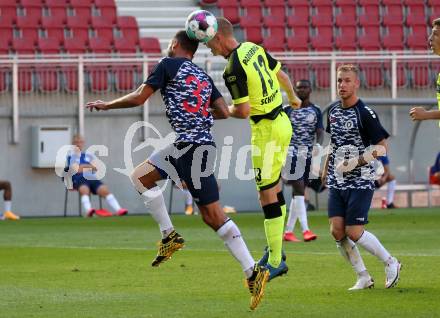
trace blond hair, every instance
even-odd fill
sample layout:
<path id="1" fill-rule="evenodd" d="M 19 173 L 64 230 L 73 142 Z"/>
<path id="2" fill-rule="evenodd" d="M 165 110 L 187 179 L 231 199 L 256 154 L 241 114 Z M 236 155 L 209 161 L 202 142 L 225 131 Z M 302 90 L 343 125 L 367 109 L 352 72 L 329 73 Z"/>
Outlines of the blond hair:
<path id="1" fill-rule="evenodd" d="M 355 73 L 358 78 L 359 75 L 359 70 L 358 66 L 357 66 L 353 64 L 342 64 L 337 68 L 337 72 L 350 72 L 350 71 Z"/>

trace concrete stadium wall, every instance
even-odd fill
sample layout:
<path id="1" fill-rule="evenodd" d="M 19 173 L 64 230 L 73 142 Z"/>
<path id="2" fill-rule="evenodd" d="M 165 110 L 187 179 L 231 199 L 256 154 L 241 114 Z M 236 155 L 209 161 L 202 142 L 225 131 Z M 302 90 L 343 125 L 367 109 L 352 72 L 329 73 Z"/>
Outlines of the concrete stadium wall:
<path id="1" fill-rule="evenodd" d="M 0 179 L 9 179 L 13 185 L 13 210 L 24 216 L 53 216 L 62 215 L 65 190 L 61 181 L 52 169 L 39 169 L 31 168 L 31 125 L 68 124 L 75 130 L 77 123 L 75 116 L 52 117 L 36 116 L 35 112 L 28 112 L 20 121 L 20 143 L 16 145 L 10 144 L 11 128 L 11 121 L 9 117 L 9 106 L 2 103 L 0 115 Z M 141 119 L 141 110 L 119 111 L 107 114 L 87 115 L 85 121 L 86 145 L 103 144 L 109 148 L 109 157 L 99 157 L 107 165 L 107 173 L 104 181 L 119 200 L 122 206 L 127 207 L 132 213 L 145 213 L 145 208 L 139 196 L 132 186 L 129 178 L 113 170 L 113 168 L 124 168 L 123 151 L 123 141 L 127 130 L 132 123 Z M 224 144 L 224 136 L 234 136 L 231 168 L 228 180 L 219 180 L 221 191 L 221 199 L 224 204 L 235 206 L 239 211 L 254 211 L 260 209 L 253 181 L 243 181 L 236 179 L 233 167 L 238 149 L 250 141 L 250 131 L 247 121 L 231 119 L 216 122 L 213 132 L 219 150 Z M 408 144 L 413 126 L 408 117 L 409 107 L 397 107 L 398 134 L 390 138 L 390 153 L 392 168 L 399 182 L 408 183 Z M 415 162 L 416 182 L 424 182 L 427 178 L 427 167 L 433 163 L 435 156 L 440 149 L 440 133 L 437 122 L 423 122 L 417 138 Z M 156 126 L 164 136 L 171 131 L 169 124 L 163 113 L 163 107 L 159 101 L 159 96 L 155 96 L 150 107 L 150 122 Z M 385 128 L 391 131 L 391 109 L 386 107 L 375 107 Z M 184 207 L 182 195 L 179 190 L 174 190 L 173 212 L 182 212 Z M 76 215 L 78 210 L 78 197 L 76 193 L 71 193 L 68 208 L 69 215 Z M 135 165 L 146 159 L 153 149 L 148 148 L 133 154 Z M 329 93 L 316 91 L 314 97 L 322 106 Z M 326 193 L 320 196 L 320 206 L 326 206 Z M 142 141 L 139 133 L 133 142 L 132 149 Z M 249 155 L 246 164 L 246 169 L 252 168 Z M 168 205 L 169 186 L 164 198 Z M 289 189 L 285 189 L 286 199 L 290 199 Z M 97 199 L 93 198 L 92 203 L 97 207 Z M 85 100 L 91 100 L 90 96 Z"/>

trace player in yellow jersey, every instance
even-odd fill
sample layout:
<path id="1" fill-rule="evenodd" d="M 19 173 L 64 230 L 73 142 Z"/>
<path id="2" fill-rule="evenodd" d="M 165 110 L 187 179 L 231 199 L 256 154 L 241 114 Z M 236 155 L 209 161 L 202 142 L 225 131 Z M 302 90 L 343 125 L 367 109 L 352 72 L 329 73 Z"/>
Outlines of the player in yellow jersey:
<path id="1" fill-rule="evenodd" d="M 226 18 L 217 18 L 218 26 L 218 31 L 215 37 L 206 44 L 214 55 L 221 55 L 228 60 L 223 76 L 226 85 L 232 96 L 233 105 L 229 106 L 230 116 L 244 119 L 250 117 L 252 152 L 252 161 L 259 198 L 265 217 L 264 225 L 268 247 L 267 251 L 259 263 L 269 269 L 271 279 L 286 273 L 289 269 L 282 257 L 282 239 L 286 208 L 284 198 L 281 191 L 280 174 L 285 161 L 292 132 L 291 124 L 282 107 L 282 94 L 280 88 L 286 91 L 291 107 L 299 108 L 301 100 L 296 96 L 289 78 L 281 69 L 281 64 L 267 53 L 263 47 L 250 42 L 239 43 L 234 37 L 232 24 Z"/>
<path id="2" fill-rule="evenodd" d="M 427 110 L 422 107 L 415 107 L 410 110 L 410 115 L 413 120 L 440 120 L 440 72 L 438 75 L 436 89 L 437 87 L 437 98 L 439 110 Z M 438 18 L 433 21 L 432 26 L 432 30 L 431 34 L 429 38 L 429 45 L 433 53 L 440 56 L 440 18 Z"/>

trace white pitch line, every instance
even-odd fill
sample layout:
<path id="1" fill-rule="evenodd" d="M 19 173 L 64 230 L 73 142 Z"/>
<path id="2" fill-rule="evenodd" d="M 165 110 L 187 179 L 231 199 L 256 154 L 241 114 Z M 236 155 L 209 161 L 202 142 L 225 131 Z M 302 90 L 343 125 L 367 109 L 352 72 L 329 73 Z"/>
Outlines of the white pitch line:
<path id="1" fill-rule="evenodd" d="M 0 244 L 0 248 L 42 248 L 65 249 L 73 249 L 96 250 L 117 250 L 140 251 L 144 251 L 148 252 L 153 251 L 157 251 L 157 249 L 149 248 L 125 247 L 107 247 L 85 246 L 62 246 L 40 245 L 31 245 L 33 246 L 19 245 L 13 246 Z M 285 254 L 304 255 L 321 255 L 328 256 L 339 255 L 338 251 L 333 253 L 327 252 L 309 252 L 289 251 Z M 398 253 L 393 255 L 397 256 L 416 257 L 440 257 L 440 254 L 411 253 Z M 201 249 L 186 247 L 183 249 L 192 252 L 207 252 L 226 253 L 230 253 L 226 250 L 221 249 Z M 263 251 L 251 251 L 251 253 L 257 255 Z"/>

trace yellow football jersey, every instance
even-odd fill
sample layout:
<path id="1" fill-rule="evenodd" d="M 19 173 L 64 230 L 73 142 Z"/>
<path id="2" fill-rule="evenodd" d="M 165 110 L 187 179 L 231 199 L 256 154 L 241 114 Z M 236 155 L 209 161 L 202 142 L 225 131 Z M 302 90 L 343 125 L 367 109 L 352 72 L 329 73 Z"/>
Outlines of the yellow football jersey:
<path id="1" fill-rule="evenodd" d="M 249 101 L 251 108 L 250 115 L 260 115 L 268 113 L 278 106 L 282 105 L 282 95 L 279 83 L 276 75 L 281 67 L 281 63 L 268 54 L 264 48 L 251 42 L 244 42 L 234 49 L 228 58 L 228 62 L 225 68 L 223 75 L 224 80 L 227 87 L 232 96 L 233 104 L 239 104 Z"/>

